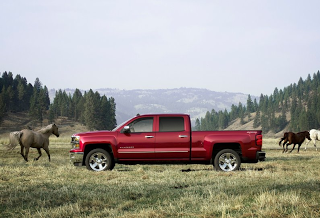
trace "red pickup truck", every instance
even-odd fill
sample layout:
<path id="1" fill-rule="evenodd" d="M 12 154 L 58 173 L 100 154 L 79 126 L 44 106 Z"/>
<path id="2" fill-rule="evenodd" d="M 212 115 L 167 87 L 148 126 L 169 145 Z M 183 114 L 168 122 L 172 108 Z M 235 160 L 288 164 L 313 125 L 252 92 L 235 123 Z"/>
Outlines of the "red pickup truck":
<path id="1" fill-rule="evenodd" d="M 238 170 L 241 163 L 254 163 L 265 160 L 265 152 L 261 151 L 262 147 L 262 131 L 258 130 L 234 131 L 191 131 L 191 127 L 190 116 L 185 114 L 150 114 L 148 115 L 138 115 L 120 125 L 111 131 L 98 131 L 79 133 L 72 135 L 71 140 L 72 148 L 70 151 L 70 158 L 72 163 L 76 166 L 86 165 L 87 169 L 96 171 L 109 170 L 113 170 L 115 163 L 124 164 L 146 164 L 176 163 L 199 164 L 212 164 L 216 170 L 225 171 L 231 171 Z"/>

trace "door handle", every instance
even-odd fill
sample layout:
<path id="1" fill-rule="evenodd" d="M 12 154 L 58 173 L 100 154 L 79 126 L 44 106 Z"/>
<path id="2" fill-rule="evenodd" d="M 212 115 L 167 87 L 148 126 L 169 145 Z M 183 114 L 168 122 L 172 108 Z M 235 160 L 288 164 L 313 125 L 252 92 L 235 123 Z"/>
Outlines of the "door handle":
<path id="1" fill-rule="evenodd" d="M 180 138 L 187 138 L 189 136 L 185 135 L 179 135 Z"/>
<path id="2" fill-rule="evenodd" d="M 154 138 L 154 136 L 145 136 L 145 138 Z"/>

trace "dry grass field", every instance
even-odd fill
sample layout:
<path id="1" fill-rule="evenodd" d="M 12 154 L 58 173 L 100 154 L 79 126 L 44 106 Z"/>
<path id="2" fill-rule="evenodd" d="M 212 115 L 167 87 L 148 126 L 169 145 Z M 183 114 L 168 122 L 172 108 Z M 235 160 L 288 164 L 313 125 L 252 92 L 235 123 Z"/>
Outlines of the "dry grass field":
<path id="1" fill-rule="evenodd" d="M 216 172 L 211 165 L 116 165 L 114 171 L 96 172 L 89 171 L 84 167 L 75 167 L 70 164 L 68 153 L 70 146 L 68 137 L 58 139 L 51 135 L 50 139 L 51 163 L 44 152 L 39 161 L 31 161 L 37 154 L 36 149 L 31 149 L 29 156 L 30 161 L 26 163 L 19 153 L 19 147 L 9 152 L 0 147 L 0 217 L 119 217 L 252 217 L 320 217 L 320 154 L 310 144 L 307 151 L 302 150 L 300 153 L 282 154 L 276 139 L 264 139 L 264 146 L 267 153 L 267 161 L 256 164 L 242 164 L 240 171 L 230 173 Z M 1 139 L 0 143 L 6 143 L 7 139 Z"/>

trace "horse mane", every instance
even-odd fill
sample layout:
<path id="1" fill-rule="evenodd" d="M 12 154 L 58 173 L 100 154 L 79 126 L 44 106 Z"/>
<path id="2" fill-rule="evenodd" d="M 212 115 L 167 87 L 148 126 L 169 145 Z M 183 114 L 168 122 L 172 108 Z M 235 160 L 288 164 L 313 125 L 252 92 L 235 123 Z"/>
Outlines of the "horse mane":
<path id="1" fill-rule="evenodd" d="M 301 131 L 303 132 L 299 132 L 296 134 L 301 134 L 309 132 L 310 131 Z"/>
<path id="2" fill-rule="evenodd" d="M 54 125 L 56 124 L 51 124 L 37 131 L 43 134 L 47 133 L 52 130 L 53 125 Z"/>

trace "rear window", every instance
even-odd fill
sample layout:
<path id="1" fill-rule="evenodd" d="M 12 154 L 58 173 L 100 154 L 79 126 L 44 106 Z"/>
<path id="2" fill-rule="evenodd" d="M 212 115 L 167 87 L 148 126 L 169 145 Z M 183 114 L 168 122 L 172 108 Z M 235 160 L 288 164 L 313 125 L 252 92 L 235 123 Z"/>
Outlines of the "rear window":
<path id="1" fill-rule="evenodd" d="M 168 132 L 183 131 L 185 130 L 184 125 L 184 118 L 182 117 L 160 117 L 159 120 L 159 131 L 162 132 Z"/>

